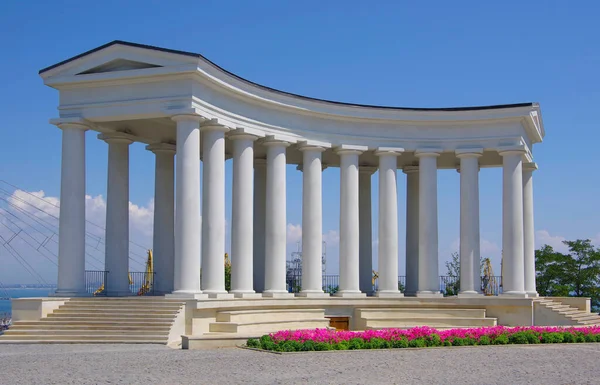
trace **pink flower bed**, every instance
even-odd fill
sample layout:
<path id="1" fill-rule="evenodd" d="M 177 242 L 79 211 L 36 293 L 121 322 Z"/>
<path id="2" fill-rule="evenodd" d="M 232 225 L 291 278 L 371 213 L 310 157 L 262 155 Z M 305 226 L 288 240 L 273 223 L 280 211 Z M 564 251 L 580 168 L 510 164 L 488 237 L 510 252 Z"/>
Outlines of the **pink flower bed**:
<path id="1" fill-rule="evenodd" d="M 269 350 L 282 351 L 341 350 L 418 347 L 512 344 L 559 343 L 592 342 L 600 342 L 600 326 L 578 327 L 514 327 L 496 326 L 494 327 L 468 328 L 441 330 L 428 327 L 417 327 L 409 329 L 390 329 L 359 331 L 341 331 L 326 329 L 318 329 L 289 331 L 281 331 L 264 336 L 259 339 L 249 339 L 247 346 Z"/>

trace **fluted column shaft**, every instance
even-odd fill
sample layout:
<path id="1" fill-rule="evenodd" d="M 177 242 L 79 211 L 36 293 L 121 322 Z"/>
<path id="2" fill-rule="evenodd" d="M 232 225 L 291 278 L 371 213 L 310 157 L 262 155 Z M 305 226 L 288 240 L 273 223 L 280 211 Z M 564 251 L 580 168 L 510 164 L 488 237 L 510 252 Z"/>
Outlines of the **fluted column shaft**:
<path id="1" fill-rule="evenodd" d="M 376 169 L 375 167 L 361 166 L 359 169 L 359 262 L 359 287 L 361 292 L 369 295 L 373 295 L 372 274 L 373 269 L 372 262 L 372 211 L 371 182 L 372 176 Z"/>
<path id="2" fill-rule="evenodd" d="M 58 258 L 58 275 L 56 295 L 68 297 L 85 295 L 85 149 L 85 136 L 86 126 L 73 124 L 58 125 L 62 130 L 61 188 L 60 195 L 60 204 Z"/>
<path id="3" fill-rule="evenodd" d="M 397 159 L 398 153 L 394 151 L 380 149 L 375 153 L 379 158 L 379 240 L 378 261 L 379 281 L 376 296 L 383 297 L 389 297 L 404 296 L 398 289 L 398 219 L 397 196 Z"/>
<path id="4" fill-rule="evenodd" d="M 255 136 L 244 134 L 236 134 L 229 137 L 233 142 L 233 178 L 232 195 L 231 254 L 231 293 L 240 298 L 257 296 L 253 289 L 253 182 L 253 160 L 254 156 L 253 143 Z"/>
<path id="5" fill-rule="evenodd" d="M 177 123 L 176 166 L 176 200 L 175 233 L 174 289 L 174 295 L 184 297 L 204 297 L 200 289 L 201 222 L 200 211 L 200 138 L 199 117 L 192 115 L 180 115 L 173 118 Z"/>
<path id="6" fill-rule="evenodd" d="M 155 183 L 154 206 L 153 237 L 153 262 L 155 274 L 154 279 L 154 292 L 157 294 L 165 294 L 172 293 L 174 289 L 174 225 L 174 212 L 175 208 L 174 203 L 175 198 L 174 181 L 174 164 L 175 146 L 170 144 L 162 143 L 146 146 L 147 150 L 152 151 L 155 155 Z"/>
<path id="7" fill-rule="evenodd" d="M 255 292 L 260 293 L 264 292 L 265 282 L 265 247 L 266 225 L 265 221 L 266 205 L 266 182 L 267 178 L 266 159 L 254 159 L 254 215 L 253 222 L 254 226 L 253 245 L 253 284 Z"/>
<path id="8" fill-rule="evenodd" d="M 482 150 L 471 150 L 458 152 L 457 155 L 460 160 L 460 290 L 459 295 L 477 295 L 481 290 L 481 286 L 479 274 L 480 248 L 479 203 L 479 167 L 478 158 L 481 156 Z"/>
<path id="9" fill-rule="evenodd" d="M 533 188 L 533 172 L 538 168 L 535 163 L 523 164 L 523 211 L 524 225 L 523 229 L 524 245 L 524 265 L 525 291 L 529 297 L 538 297 L 536 286 L 535 250 L 534 238 L 535 234 L 534 229 Z"/>
<path id="10" fill-rule="evenodd" d="M 523 228 L 524 224 L 523 215 L 523 181 L 522 162 L 523 150 L 511 150 L 501 151 L 500 154 L 503 158 L 503 278 L 503 295 L 524 297 L 526 296 L 524 283 L 524 247 Z"/>
<path id="11" fill-rule="evenodd" d="M 323 147 L 308 145 L 304 145 L 299 148 L 303 155 L 303 161 L 302 170 L 303 174 L 302 203 L 302 289 L 298 296 L 309 297 L 321 297 L 326 296 L 322 288 L 322 251 L 323 246 L 322 227 L 322 170 L 321 153 L 325 150 Z"/>
<path id="12" fill-rule="evenodd" d="M 340 259 L 339 263 L 340 269 L 339 291 L 334 294 L 337 296 L 348 297 L 365 296 L 365 293 L 361 293 L 359 283 L 359 180 L 358 161 L 359 155 L 362 151 L 351 148 L 341 148 L 336 151 L 340 157 Z"/>
<path id="13" fill-rule="evenodd" d="M 124 135 L 116 133 L 111 135 L 102 134 L 98 136 L 109 144 L 108 159 L 108 179 L 106 209 L 106 233 L 105 256 L 105 267 L 108 272 L 106 286 L 107 296 L 123 296 L 130 295 L 129 284 L 129 166 L 129 145 L 133 142 Z"/>
<path id="14" fill-rule="evenodd" d="M 417 151 L 416 155 L 419 159 L 419 262 L 418 266 L 419 272 L 417 296 L 427 297 L 432 296 L 441 296 L 439 285 L 438 248 L 438 224 L 437 201 L 437 158 L 440 154 L 440 151 L 423 150 L 425 151 Z"/>
<path id="15" fill-rule="evenodd" d="M 269 297 L 284 297 L 293 295 L 286 290 L 286 174 L 286 147 L 290 144 L 286 142 L 275 140 L 268 140 L 263 143 L 267 148 L 267 178 L 266 201 L 265 242 L 265 289 L 262 296 Z"/>
<path id="16" fill-rule="evenodd" d="M 406 213 L 406 280 L 405 295 L 415 296 L 418 289 L 419 267 L 419 168 L 414 166 L 406 166 L 403 170 L 407 176 Z"/>
<path id="17" fill-rule="evenodd" d="M 202 290 L 212 298 L 223 298 L 231 296 L 225 291 L 225 268 L 224 264 L 225 244 L 225 141 L 224 134 L 227 128 L 211 123 L 207 125 L 202 125 L 203 139 L 203 181 L 202 186 L 203 192 L 202 201 Z"/>

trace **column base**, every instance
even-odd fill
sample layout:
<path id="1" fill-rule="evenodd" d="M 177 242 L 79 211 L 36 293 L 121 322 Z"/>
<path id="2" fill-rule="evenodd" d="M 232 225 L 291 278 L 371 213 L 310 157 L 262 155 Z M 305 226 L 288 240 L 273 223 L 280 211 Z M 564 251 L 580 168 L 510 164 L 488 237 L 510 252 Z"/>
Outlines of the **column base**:
<path id="1" fill-rule="evenodd" d="M 286 291 L 277 291 L 271 292 L 267 291 L 262 293 L 263 298 L 286 299 L 293 298 L 294 298 L 294 293 L 290 293 Z"/>
<path id="2" fill-rule="evenodd" d="M 416 297 L 421 298 L 443 298 L 443 294 L 441 292 L 427 291 L 417 291 L 416 296 Z"/>
<path id="3" fill-rule="evenodd" d="M 208 295 L 201 292 L 192 292 L 180 291 L 182 292 L 175 291 L 175 292 L 168 294 L 165 295 L 165 298 L 170 299 L 194 299 L 199 300 L 204 299 L 208 299 Z"/>
<path id="4" fill-rule="evenodd" d="M 539 296 L 538 292 L 536 291 L 532 292 L 526 292 L 526 293 L 529 299 L 530 298 L 538 298 Z"/>
<path id="5" fill-rule="evenodd" d="M 296 293 L 295 295 L 296 297 L 311 298 L 329 298 L 331 294 L 320 291 L 316 291 L 314 292 L 310 291 L 308 292 L 304 292 Z"/>
<path id="6" fill-rule="evenodd" d="M 210 292 L 204 291 L 205 294 L 207 294 L 209 299 L 232 299 L 234 298 L 234 294 L 231 294 L 227 292 Z"/>
<path id="7" fill-rule="evenodd" d="M 53 293 L 48 294 L 48 297 L 92 297 L 93 295 L 84 291 L 74 290 L 57 290 Z"/>
<path id="8" fill-rule="evenodd" d="M 516 298 L 528 298 L 528 294 L 524 292 L 512 291 L 508 292 L 503 292 L 503 293 L 499 295 L 499 297 Z"/>
<path id="9" fill-rule="evenodd" d="M 253 291 L 243 292 L 236 292 L 234 291 L 229 293 L 234 295 L 234 298 L 245 299 L 255 299 L 262 298 L 262 294 L 261 293 L 257 293 Z"/>
<path id="10" fill-rule="evenodd" d="M 366 298 L 367 294 L 357 291 L 339 291 L 335 293 L 334 294 L 335 297 L 346 298 Z"/>
<path id="11" fill-rule="evenodd" d="M 375 297 L 382 298 L 400 298 L 404 297 L 404 294 L 398 291 L 378 291 L 375 293 Z"/>
<path id="12" fill-rule="evenodd" d="M 457 296 L 459 298 L 479 298 L 484 296 L 482 295 L 484 294 L 473 291 L 471 292 L 459 292 Z"/>

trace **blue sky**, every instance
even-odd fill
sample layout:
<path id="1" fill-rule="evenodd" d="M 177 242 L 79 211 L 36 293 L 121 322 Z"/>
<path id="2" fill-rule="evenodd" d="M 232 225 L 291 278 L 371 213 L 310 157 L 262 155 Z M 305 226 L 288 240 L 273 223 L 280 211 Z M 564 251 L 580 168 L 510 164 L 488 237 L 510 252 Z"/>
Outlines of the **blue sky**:
<path id="1" fill-rule="evenodd" d="M 599 4 L 593 1 L 495 2 L 469 1 L 374 2 L 352 1 L 203 1 L 199 2 L 161 1 L 105 1 L 101 2 L 79 1 L 48 2 L 44 1 L 10 1 L 0 4 L 0 41 L 3 52 L 0 68 L 1 147 L 0 156 L 0 178 L 30 192 L 44 191 L 44 196 L 59 197 L 61 132 L 47 121 L 57 116 L 58 92 L 43 85 L 37 70 L 116 39 L 201 53 L 227 70 L 261 84 L 299 94 L 347 102 L 399 106 L 430 107 L 485 105 L 524 102 L 540 102 L 547 135 L 543 144 L 534 147 L 534 157 L 540 168 L 535 174 L 535 225 L 539 242 L 560 245 L 560 239 L 592 238 L 600 245 L 599 195 L 600 135 L 595 114 L 600 104 Z M 138 243 L 151 248 L 148 221 L 151 217 L 154 159 L 140 144 L 131 146 L 131 202 L 138 206 L 132 235 Z M 499 266 L 501 235 L 501 169 L 483 169 L 480 175 L 482 252 Z M 459 175 L 452 170 L 439 171 L 439 245 L 441 263 L 457 248 L 459 221 Z M 87 133 L 87 192 L 99 202 L 90 218 L 102 222 L 101 197 L 106 195 L 107 145 Z M 338 226 L 339 169 L 331 168 L 324 171 L 324 232 L 328 233 L 328 272 L 337 273 L 337 245 L 334 237 Z M 301 223 L 301 173 L 290 166 L 288 176 L 288 222 L 292 231 Z M 0 281 L 34 281 L 1 247 L 0 249 Z M 50 281 L 55 280 L 55 266 L 25 247 L 21 254 Z M 405 177 L 399 171 L 400 265 L 403 274 L 404 254 Z M 298 230 L 290 232 L 290 252 L 298 235 Z"/>

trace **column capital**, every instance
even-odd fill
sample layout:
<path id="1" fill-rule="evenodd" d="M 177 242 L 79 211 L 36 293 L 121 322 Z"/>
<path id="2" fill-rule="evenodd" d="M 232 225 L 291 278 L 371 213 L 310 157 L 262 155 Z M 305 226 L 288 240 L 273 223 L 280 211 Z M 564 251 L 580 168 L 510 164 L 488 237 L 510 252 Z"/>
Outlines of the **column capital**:
<path id="1" fill-rule="evenodd" d="M 154 143 L 146 146 L 145 149 L 154 153 L 155 154 L 161 153 L 170 154 L 175 154 L 176 150 L 176 146 L 174 144 L 168 143 L 164 143 L 160 142 L 162 143 Z"/>
<path id="2" fill-rule="evenodd" d="M 430 148 L 422 148 L 418 149 L 415 151 L 415 155 L 417 158 L 424 157 L 439 157 L 443 151 L 441 148 L 436 148 L 432 147 Z"/>
<path id="3" fill-rule="evenodd" d="M 334 148 L 335 153 L 339 155 L 348 154 L 354 154 L 359 155 L 368 150 L 368 146 L 354 145 L 349 145 L 343 144 Z"/>
<path id="4" fill-rule="evenodd" d="M 455 152 L 457 158 L 479 158 L 483 153 L 483 148 L 463 148 L 461 149 L 457 149 Z"/>
<path id="5" fill-rule="evenodd" d="M 377 156 L 398 156 L 400 155 L 405 151 L 404 148 L 396 147 L 379 147 L 375 150 L 374 154 Z"/>
<path id="6" fill-rule="evenodd" d="M 230 130 L 229 128 L 223 125 L 218 123 L 219 122 L 215 119 L 210 119 L 212 120 L 205 120 L 200 123 L 200 128 L 202 132 L 209 131 L 217 131 L 226 132 Z"/>
<path id="7" fill-rule="evenodd" d="M 258 139 L 260 138 L 258 136 L 251 133 L 249 133 L 243 130 L 237 130 L 237 129 L 229 132 L 227 138 L 231 140 L 247 140 L 254 141 Z"/>
<path id="8" fill-rule="evenodd" d="M 98 135 L 98 139 L 102 140 L 110 144 L 125 144 L 129 145 L 129 144 L 133 143 L 132 136 L 128 134 L 120 132 L 113 132 L 111 133 L 102 133 Z"/>
<path id="9" fill-rule="evenodd" d="M 402 169 L 405 174 L 417 173 L 419 172 L 419 168 L 418 166 L 414 166 L 410 165 L 411 166 L 404 166 Z"/>
<path id="10" fill-rule="evenodd" d="M 513 145 L 509 146 L 501 146 L 497 148 L 497 150 L 500 156 L 520 155 L 524 155 L 526 152 L 525 146 L 521 145 Z"/>
<path id="11" fill-rule="evenodd" d="M 365 174 L 369 174 L 371 175 L 375 173 L 378 169 L 379 168 L 375 166 L 365 165 L 359 165 L 359 173 Z"/>
<path id="12" fill-rule="evenodd" d="M 57 118 L 53 119 L 50 119 L 49 123 L 56 126 L 61 129 L 78 129 L 86 131 L 86 130 L 90 129 L 90 123 L 84 119 L 80 118 Z"/>
<path id="13" fill-rule="evenodd" d="M 523 166 L 523 171 L 530 171 L 532 172 L 537 170 L 538 168 L 537 163 L 533 162 L 524 162 L 522 168 Z"/>
<path id="14" fill-rule="evenodd" d="M 205 118 L 201 116 L 191 112 L 187 113 L 178 113 L 171 116 L 171 119 L 176 122 L 184 121 L 195 122 L 201 122 L 205 120 Z"/>
<path id="15" fill-rule="evenodd" d="M 331 148 L 331 144 L 327 142 L 318 141 L 314 140 L 304 140 L 298 142 L 298 149 L 301 151 L 324 151 L 328 148 Z"/>
<path id="16" fill-rule="evenodd" d="M 263 146 L 268 147 L 288 147 L 292 144 L 291 143 L 285 140 L 276 137 L 270 136 L 272 137 L 267 137 L 261 140 L 260 142 Z"/>

